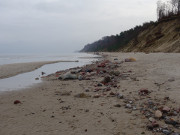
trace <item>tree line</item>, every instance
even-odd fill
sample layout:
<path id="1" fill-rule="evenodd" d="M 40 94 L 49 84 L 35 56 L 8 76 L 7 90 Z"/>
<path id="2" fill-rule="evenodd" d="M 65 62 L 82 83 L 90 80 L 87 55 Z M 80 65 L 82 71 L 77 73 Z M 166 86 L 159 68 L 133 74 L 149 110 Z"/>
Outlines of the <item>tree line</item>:
<path id="1" fill-rule="evenodd" d="M 165 2 L 163 2 L 160 0 L 158 0 L 157 5 L 157 12 L 158 20 L 162 20 L 162 19 L 174 16 L 180 15 L 180 0 L 169 0 Z"/>

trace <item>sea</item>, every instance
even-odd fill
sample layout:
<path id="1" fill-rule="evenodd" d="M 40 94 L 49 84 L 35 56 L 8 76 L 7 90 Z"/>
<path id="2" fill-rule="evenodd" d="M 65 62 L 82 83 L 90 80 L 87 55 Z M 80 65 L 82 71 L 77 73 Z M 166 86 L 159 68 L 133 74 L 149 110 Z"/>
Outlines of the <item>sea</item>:
<path id="1" fill-rule="evenodd" d="M 47 73 L 44 75 L 48 75 L 56 72 L 59 71 L 71 68 L 83 66 L 91 63 L 98 60 L 100 56 L 94 55 L 95 54 L 81 53 L 63 53 L 59 54 L 0 54 L 0 65 L 20 63 L 36 62 L 47 61 L 79 61 L 77 62 L 62 62 L 51 64 L 47 64 L 33 71 L 20 74 L 19 74 L 15 76 L 3 79 L 0 79 L 0 92 L 10 91 L 19 90 L 30 87 L 32 87 L 32 86 L 42 82 L 42 80 L 41 79 L 37 80 L 34 78 L 41 78 L 42 74 L 42 72 Z"/>

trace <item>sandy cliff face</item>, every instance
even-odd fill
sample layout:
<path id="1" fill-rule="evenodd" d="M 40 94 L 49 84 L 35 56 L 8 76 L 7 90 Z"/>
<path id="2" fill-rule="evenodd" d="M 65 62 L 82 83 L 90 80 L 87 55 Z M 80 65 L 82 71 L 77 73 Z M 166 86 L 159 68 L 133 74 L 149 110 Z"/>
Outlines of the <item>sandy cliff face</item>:
<path id="1" fill-rule="evenodd" d="M 138 35 L 136 39 L 134 39 L 127 44 L 124 48 L 120 49 L 120 51 L 127 52 L 180 52 L 180 18 L 174 18 L 176 19 L 171 19 L 162 21 L 154 24 L 149 27 L 143 31 Z"/>

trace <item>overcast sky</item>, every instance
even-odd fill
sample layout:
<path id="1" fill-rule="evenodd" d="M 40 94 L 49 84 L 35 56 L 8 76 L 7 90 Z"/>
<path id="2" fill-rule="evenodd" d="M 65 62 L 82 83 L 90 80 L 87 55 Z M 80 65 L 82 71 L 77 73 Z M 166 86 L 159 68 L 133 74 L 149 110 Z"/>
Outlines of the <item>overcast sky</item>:
<path id="1" fill-rule="evenodd" d="M 44 52 L 49 53 L 56 52 L 70 52 L 82 49 L 85 44 L 91 43 L 103 37 L 104 36 L 108 36 L 118 34 L 122 31 L 127 30 L 135 26 L 151 20 L 154 21 L 156 20 L 156 4 L 157 0 L 0 0 L 0 53 L 14 53 L 23 52 L 28 53 L 35 52 L 35 53 L 39 52 L 43 53 Z"/>

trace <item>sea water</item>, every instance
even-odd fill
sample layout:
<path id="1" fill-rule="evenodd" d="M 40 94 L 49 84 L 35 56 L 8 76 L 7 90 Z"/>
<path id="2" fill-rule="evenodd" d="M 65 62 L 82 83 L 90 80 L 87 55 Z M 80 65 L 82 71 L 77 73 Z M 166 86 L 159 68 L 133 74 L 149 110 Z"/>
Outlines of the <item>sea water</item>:
<path id="1" fill-rule="evenodd" d="M 83 53 L 70 53 L 68 54 L 37 54 L 39 55 L 29 54 L 24 55 L 20 54 L 16 55 L 15 54 L 5 55 L 0 55 L 0 65 L 18 63 L 38 62 L 41 61 L 54 61 L 58 60 L 69 61 L 74 61 L 78 60 L 78 62 L 62 62 L 51 64 L 47 64 L 31 72 L 24 73 L 11 77 L 3 79 L 0 79 L 0 91 L 9 91 L 18 90 L 24 88 L 30 87 L 34 85 L 35 84 L 42 82 L 42 80 L 41 79 L 37 80 L 34 78 L 41 78 L 43 72 L 47 73 L 45 75 L 51 74 L 56 72 L 57 71 L 63 70 L 75 67 L 81 66 L 92 63 L 93 61 L 97 61 L 98 60 L 96 55 L 89 54 Z"/>

